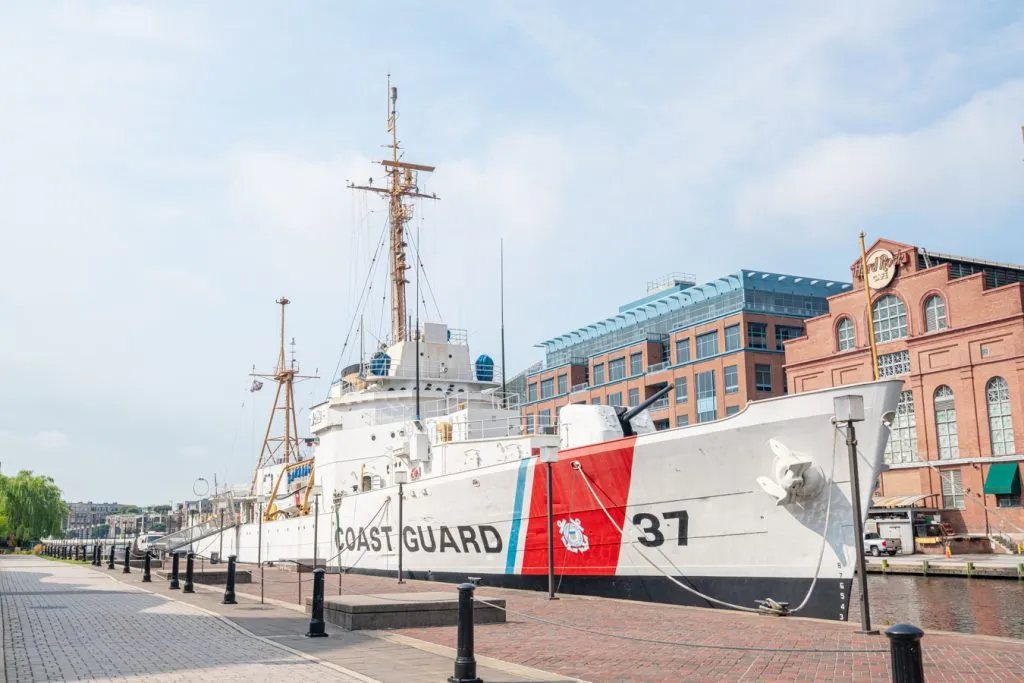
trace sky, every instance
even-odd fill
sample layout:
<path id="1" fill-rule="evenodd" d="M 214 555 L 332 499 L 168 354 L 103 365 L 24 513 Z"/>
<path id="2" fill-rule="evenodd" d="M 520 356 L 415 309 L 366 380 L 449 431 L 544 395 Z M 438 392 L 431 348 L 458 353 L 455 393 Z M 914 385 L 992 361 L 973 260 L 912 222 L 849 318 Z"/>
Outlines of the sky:
<path id="1" fill-rule="evenodd" d="M 860 231 L 943 252 L 1024 264 L 1024 143 L 1024 5 L 1018 2 L 604 2 L 269 2 L 60 2 L 12 0 L 0 8 L 0 473 L 28 469 L 53 476 L 68 499 L 154 504 L 194 497 L 197 479 L 248 482 L 273 396 L 249 391 L 252 369 L 271 371 L 277 356 L 278 297 L 289 297 L 287 329 L 303 371 L 320 376 L 296 386 L 300 423 L 325 395 L 338 363 L 351 363 L 359 341 L 349 332 L 386 213 L 382 200 L 345 188 L 381 175 L 388 73 L 398 90 L 399 136 L 408 161 L 437 166 L 420 186 L 442 199 L 417 206 L 412 228 L 422 244 L 424 317 L 469 330 L 470 352 L 500 358 L 499 250 L 504 249 L 506 362 L 510 375 L 543 357 L 536 343 L 614 313 L 618 305 L 645 295 L 647 282 L 674 271 L 693 273 L 701 283 L 744 268 L 848 281 Z M 363 320 L 369 337 L 380 333 L 384 279 L 378 276 Z"/>

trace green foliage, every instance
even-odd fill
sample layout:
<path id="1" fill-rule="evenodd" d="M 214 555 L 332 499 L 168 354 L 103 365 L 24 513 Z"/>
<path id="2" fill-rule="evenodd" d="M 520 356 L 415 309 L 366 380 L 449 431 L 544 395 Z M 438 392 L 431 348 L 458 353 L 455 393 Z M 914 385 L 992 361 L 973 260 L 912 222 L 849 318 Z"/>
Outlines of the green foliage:
<path id="1" fill-rule="evenodd" d="M 13 477 L 0 476 L 0 536 L 11 541 L 12 545 L 20 545 L 26 541 L 39 539 L 46 536 L 60 534 L 62 520 L 70 513 L 68 507 L 61 498 L 61 492 L 51 477 L 42 475 L 34 475 L 30 470 L 23 470 Z"/>
<path id="2" fill-rule="evenodd" d="M 133 505 L 119 505 L 116 514 L 140 514 L 140 507 Z"/>
<path id="3" fill-rule="evenodd" d="M 150 507 L 150 510 L 155 513 L 162 514 L 168 514 L 171 510 L 171 506 L 165 504 L 163 505 L 158 505 Z"/>
<path id="4" fill-rule="evenodd" d="M 155 532 L 166 532 L 166 524 L 158 522 L 150 525 L 149 530 Z"/>

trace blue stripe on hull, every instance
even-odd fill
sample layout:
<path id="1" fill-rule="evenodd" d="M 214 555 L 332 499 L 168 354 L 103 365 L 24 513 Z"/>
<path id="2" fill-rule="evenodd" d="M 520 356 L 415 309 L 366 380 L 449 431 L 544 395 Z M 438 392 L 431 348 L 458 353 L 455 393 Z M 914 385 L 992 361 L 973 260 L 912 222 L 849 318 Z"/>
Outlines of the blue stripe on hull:
<path id="1" fill-rule="evenodd" d="M 522 458 L 519 462 L 512 520 L 508 546 L 505 571 L 506 574 L 514 574 L 516 567 L 516 561 L 518 549 L 518 542 L 526 480 L 526 474 L 531 458 Z"/>

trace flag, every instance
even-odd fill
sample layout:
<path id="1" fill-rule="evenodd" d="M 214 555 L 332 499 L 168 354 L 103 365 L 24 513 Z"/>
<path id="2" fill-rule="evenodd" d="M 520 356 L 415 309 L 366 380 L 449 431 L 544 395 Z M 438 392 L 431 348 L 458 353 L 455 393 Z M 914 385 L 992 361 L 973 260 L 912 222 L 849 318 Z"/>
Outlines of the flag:
<path id="1" fill-rule="evenodd" d="M 262 388 L 263 384 L 263 383 L 257 380 L 254 380 L 249 392 L 253 392 L 258 391 Z"/>

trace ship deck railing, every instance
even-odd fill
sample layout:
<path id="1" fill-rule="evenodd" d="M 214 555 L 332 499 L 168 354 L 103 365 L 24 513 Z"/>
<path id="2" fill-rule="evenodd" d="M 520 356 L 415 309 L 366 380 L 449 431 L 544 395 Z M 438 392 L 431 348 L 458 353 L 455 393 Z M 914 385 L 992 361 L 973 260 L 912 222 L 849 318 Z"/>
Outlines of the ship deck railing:
<path id="1" fill-rule="evenodd" d="M 215 535 L 234 528 L 238 524 L 234 521 L 227 522 L 222 526 L 218 520 L 212 520 L 188 527 L 164 536 L 151 542 L 149 545 L 166 555 L 186 546 L 193 544 Z"/>
<path id="2" fill-rule="evenodd" d="M 450 395 L 444 398 L 430 398 L 430 392 L 421 392 L 419 416 L 424 420 L 440 418 L 454 414 L 469 407 L 475 410 L 497 410 L 514 411 L 517 415 L 511 419 L 519 420 L 519 398 L 518 394 L 496 391 L 470 396 L 463 394 Z M 416 406 L 409 400 L 415 397 L 414 392 L 403 392 L 396 397 L 404 400 L 374 408 L 368 408 L 361 411 L 361 419 L 366 426 L 374 426 L 416 419 Z M 326 421 L 330 423 L 329 416 Z"/>

